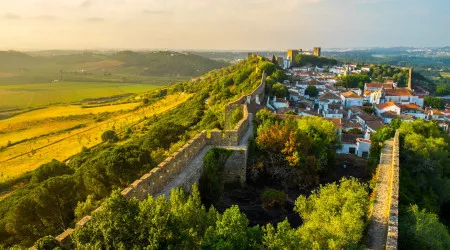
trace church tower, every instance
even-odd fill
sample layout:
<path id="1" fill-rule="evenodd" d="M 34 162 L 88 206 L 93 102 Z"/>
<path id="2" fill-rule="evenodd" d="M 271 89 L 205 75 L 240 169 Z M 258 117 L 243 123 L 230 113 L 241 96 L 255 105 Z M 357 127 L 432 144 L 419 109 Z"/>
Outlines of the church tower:
<path id="1" fill-rule="evenodd" d="M 412 73 L 413 69 L 412 66 L 409 70 L 408 86 L 406 87 L 410 90 L 412 90 Z"/>

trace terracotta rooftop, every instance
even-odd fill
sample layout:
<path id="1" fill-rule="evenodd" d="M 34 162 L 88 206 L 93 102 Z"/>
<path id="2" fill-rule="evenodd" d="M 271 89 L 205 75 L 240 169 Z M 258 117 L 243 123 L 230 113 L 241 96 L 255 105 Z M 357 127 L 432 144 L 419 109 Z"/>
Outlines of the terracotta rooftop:
<path id="1" fill-rule="evenodd" d="M 361 128 L 361 124 L 360 124 L 357 122 L 353 122 L 347 119 L 343 120 L 343 126 L 346 128 Z"/>
<path id="2" fill-rule="evenodd" d="M 333 100 L 340 100 L 339 96 L 336 95 L 331 92 L 327 92 L 323 94 L 318 97 L 318 98 L 320 101 Z"/>
<path id="3" fill-rule="evenodd" d="M 399 88 L 397 89 L 386 89 L 386 96 L 413 96 L 413 94 L 411 90 L 404 88 Z"/>
<path id="4" fill-rule="evenodd" d="M 381 114 L 381 117 L 386 118 L 395 119 L 399 118 L 397 119 L 408 120 L 412 120 L 413 118 L 412 116 L 408 115 L 398 115 L 397 113 L 393 112 L 385 112 Z"/>
<path id="5" fill-rule="evenodd" d="M 411 110 L 416 110 L 421 109 L 421 107 L 415 104 L 402 104 L 404 105 L 400 105 L 402 109 Z"/>
<path id="6" fill-rule="evenodd" d="M 381 118 L 377 116 L 368 114 L 368 113 L 363 112 L 356 115 L 357 116 L 363 120 L 367 122 L 370 121 L 381 121 Z"/>
<path id="7" fill-rule="evenodd" d="M 347 98 L 364 98 L 358 95 L 352 91 L 348 91 L 348 92 L 341 93 L 341 95 Z"/>
<path id="8" fill-rule="evenodd" d="M 364 96 L 367 96 L 371 94 L 373 92 L 369 90 L 365 90 L 364 92 Z"/>
<path id="9" fill-rule="evenodd" d="M 356 144 L 356 142 L 358 138 L 362 138 L 364 136 L 361 134 L 342 134 L 341 142 L 344 144 Z"/>
<path id="10" fill-rule="evenodd" d="M 433 115 L 437 115 L 441 116 L 445 114 L 439 110 L 435 109 L 432 110 Z"/>
<path id="11" fill-rule="evenodd" d="M 385 103 L 377 104 L 376 107 L 381 110 L 394 106 L 401 107 L 394 102 L 387 102 Z"/>
<path id="12" fill-rule="evenodd" d="M 370 129 L 376 130 L 381 127 L 384 126 L 384 123 L 380 121 L 367 121 L 366 123 L 367 127 L 372 128 Z"/>
<path id="13" fill-rule="evenodd" d="M 393 89 L 393 84 L 391 83 L 379 83 L 373 82 L 375 83 L 367 83 L 365 84 L 365 88 L 375 88 L 382 89 L 380 88 L 389 89 Z"/>

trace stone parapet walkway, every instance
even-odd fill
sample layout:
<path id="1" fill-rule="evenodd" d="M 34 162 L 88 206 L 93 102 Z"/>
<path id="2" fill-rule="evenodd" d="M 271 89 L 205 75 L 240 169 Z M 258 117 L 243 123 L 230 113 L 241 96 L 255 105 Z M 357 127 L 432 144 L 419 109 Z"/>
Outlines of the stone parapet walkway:
<path id="1" fill-rule="evenodd" d="M 390 191 L 392 188 L 392 162 L 394 139 L 391 139 L 386 141 L 380 157 L 380 163 L 378 166 L 378 178 L 376 188 L 376 198 L 373 207 L 373 211 L 369 226 L 366 244 L 366 249 L 385 249 L 386 247 L 387 232 L 388 226 L 388 219 L 390 208 Z"/>

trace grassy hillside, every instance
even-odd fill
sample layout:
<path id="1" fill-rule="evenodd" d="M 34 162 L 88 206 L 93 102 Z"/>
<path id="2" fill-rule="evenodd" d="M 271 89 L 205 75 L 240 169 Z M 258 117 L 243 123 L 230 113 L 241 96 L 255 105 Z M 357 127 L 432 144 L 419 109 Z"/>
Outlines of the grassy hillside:
<path id="1" fill-rule="evenodd" d="M 110 115 L 110 119 L 121 119 L 121 121 L 103 120 L 91 126 L 101 126 L 92 130 L 95 134 L 76 136 L 77 131 L 72 131 L 72 138 L 56 147 L 50 146 L 39 149 L 22 156 L 22 162 L 28 159 L 45 159 L 42 163 L 48 162 L 58 154 L 57 159 L 67 158 L 69 154 L 65 156 L 59 154 L 71 153 L 72 148 L 79 150 L 84 146 L 91 149 L 84 149 L 65 163 L 52 162 L 40 166 L 33 171 L 0 184 L 0 224 L 0 246 L 9 247 L 15 244 L 30 246 L 39 238 L 48 235 L 55 235 L 72 225 L 76 219 L 91 212 L 104 198 L 108 197 L 113 190 L 127 186 L 138 177 L 147 172 L 203 129 L 224 128 L 224 105 L 246 93 L 251 93 L 260 83 L 263 69 L 273 72 L 274 68 L 272 63 L 253 58 L 225 68 L 212 71 L 196 79 L 176 84 L 167 88 L 166 97 L 162 97 L 161 91 L 154 91 L 142 97 L 149 100 L 150 105 L 142 107 L 149 112 L 132 111 L 131 115 L 126 118 L 128 114 Z M 108 129 L 113 129 L 117 131 L 121 140 L 116 143 L 106 143 L 96 146 L 99 134 Z M 163 104 L 166 98 L 177 97 Z M 55 198 L 62 206 L 54 205 Z M 8 166 L 15 166 L 18 162 L 8 164 Z M 60 214 L 59 220 L 53 215 Z M 37 166 L 36 161 L 29 165 Z M 182 103 L 172 109 L 178 103 Z M 33 216 L 21 216 L 25 214 Z"/>
<path id="2" fill-rule="evenodd" d="M 124 51 L 115 53 L 103 54 L 91 52 L 81 52 L 70 54 L 42 55 L 34 53 L 30 55 L 24 53 L 12 51 L 0 51 L 0 111 L 21 108 L 29 108 L 61 103 L 69 103 L 82 100 L 86 98 L 95 98 L 132 93 L 141 93 L 159 87 L 200 75 L 217 68 L 224 67 L 226 63 L 191 54 L 171 52 L 140 52 Z"/>

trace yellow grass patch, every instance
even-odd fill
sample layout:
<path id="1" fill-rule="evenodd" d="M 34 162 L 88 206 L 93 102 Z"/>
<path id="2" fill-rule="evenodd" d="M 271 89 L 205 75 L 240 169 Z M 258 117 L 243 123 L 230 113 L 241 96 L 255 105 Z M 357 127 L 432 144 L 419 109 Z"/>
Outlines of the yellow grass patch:
<path id="1" fill-rule="evenodd" d="M 82 115 L 91 114 L 96 114 L 104 112 L 116 112 L 122 110 L 130 110 L 140 105 L 140 103 L 125 103 L 127 104 L 111 105 L 98 107 L 88 108 L 83 108 L 77 105 L 55 106 L 50 107 L 29 112 L 0 121 L 0 131 L 6 127 L 4 126 L 15 126 L 19 123 L 27 122 L 46 119 L 51 118 L 61 117 Z"/>
<path id="2" fill-rule="evenodd" d="M 93 122 L 82 128 L 54 135 L 45 136 L 24 142 L 8 148 L 0 153 L 0 182 L 20 175 L 26 172 L 31 171 L 43 164 L 55 159 L 62 161 L 80 152 L 83 147 L 89 148 L 97 145 L 101 143 L 101 134 L 105 131 L 114 128 L 119 133 L 123 132 L 129 127 L 139 122 L 144 118 L 167 111 L 186 101 L 192 95 L 188 94 L 179 94 L 175 95 L 171 95 L 151 105 L 132 111 L 115 116 L 108 120 L 101 122 Z M 48 117 L 48 115 L 35 114 L 39 117 Z M 49 112 L 44 110 L 44 113 Z"/>
<path id="3" fill-rule="evenodd" d="M 6 145 L 9 141 L 13 143 L 27 139 L 35 138 L 35 137 L 71 128 L 78 125 L 86 123 L 93 120 L 86 117 L 79 117 L 75 119 L 67 119 L 68 116 L 84 116 L 90 114 L 96 114 L 104 112 L 114 112 L 133 109 L 140 105 L 139 103 L 129 103 L 127 104 L 114 105 L 91 108 L 83 108 L 80 106 L 66 105 L 68 106 L 55 106 L 43 109 L 32 111 L 3 120 L 0 120 L 0 142 L 0 146 Z M 65 117 L 65 118 L 58 120 L 59 117 Z"/>
<path id="4" fill-rule="evenodd" d="M 441 74 L 443 77 L 450 78 L 450 72 L 441 72 Z"/>

